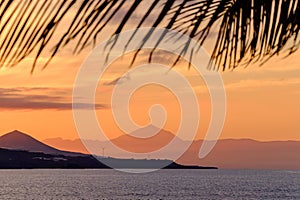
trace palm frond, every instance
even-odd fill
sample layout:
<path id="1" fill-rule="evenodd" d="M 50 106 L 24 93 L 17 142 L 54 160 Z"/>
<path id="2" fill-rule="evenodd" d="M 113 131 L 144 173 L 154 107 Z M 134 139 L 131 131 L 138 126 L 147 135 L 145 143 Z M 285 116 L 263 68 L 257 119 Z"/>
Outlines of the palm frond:
<path id="1" fill-rule="evenodd" d="M 260 0 L 244 1 L 240 0 L 234 2 L 226 11 L 222 16 L 222 20 L 213 54 L 213 58 L 216 62 L 218 66 L 223 66 L 224 71 L 226 67 L 233 68 L 237 66 L 246 58 L 246 63 L 250 63 L 258 61 L 264 62 L 267 59 L 279 53 L 286 47 L 290 49 L 289 53 L 292 53 L 299 48 L 299 40 L 298 36 L 300 24 L 300 20 L 299 16 L 300 12 L 300 2 L 298 1 L 272 0 Z"/>
<path id="2" fill-rule="evenodd" d="M 212 54 L 212 59 L 216 64 L 217 68 L 222 70 L 235 68 L 243 63 L 264 62 L 288 48 L 288 55 L 294 52 L 299 48 L 300 0 L 166 0 L 92 0 L 0 0 L 0 66 L 12 66 L 18 63 L 31 54 L 36 54 L 32 69 L 33 71 L 40 56 L 49 44 L 55 44 L 48 61 L 45 67 L 60 49 L 75 42 L 74 53 L 79 53 L 88 46 L 96 43 L 100 33 L 111 25 L 116 23 L 116 19 L 123 13 L 122 18 L 117 19 L 117 23 L 112 33 L 110 49 L 112 50 L 118 39 L 115 35 L 123 31 L 126 25 L 130 23 L 138 11 L 142 9 L 145 14 L 136 22 L 136 27 L 149 26 L 147 18 L 155 16 L 151 27 L 163 27 L 181 32 L 197 40 L 201 46 L 208 40 L 214 40 L 215 44 Z M 53 36 L 58 32 L 58 26 L 68 15 L 71 20 L 66 20 L 66 28 L 59 39 Z M 165 36 L 164 32 L 157 40 L 157 47 Z M 181 50 L 184 55 L 190 43 L 188 42 Z M 142 41 L 146 42 L 152 34 L 151 30 Z M 128 45 L 133 40 L 134 34 L 126 44 Z M 149 56 L 150 63 L 155 48 Z M 218 36 L 214 37 L 211 33 L 216 31 Z M 134 61 L 139 52 L 135 54 Z"/>

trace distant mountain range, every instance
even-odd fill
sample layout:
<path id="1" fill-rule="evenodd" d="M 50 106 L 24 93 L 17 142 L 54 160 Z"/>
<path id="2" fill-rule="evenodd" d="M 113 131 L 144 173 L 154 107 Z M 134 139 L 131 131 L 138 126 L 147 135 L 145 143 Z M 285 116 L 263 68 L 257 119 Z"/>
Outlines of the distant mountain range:
<path id="1" fill-rule="evenodd" d="M 37 168 L 87 168 L 110 168 L 110 166 L 114 166 L 116 168 L 137 168 L 141 169 L 148 168 L 160 168 L 162 167 L 168 169 L 217 169 L 214 167 L 209 167 L 181 165 L 169 160 L 127 159 L 119 159 L 115 158 L 98 156 L 97 159 L 91 155 L 81 153 L 77 153 L 69 151 L 63 151 L 52 147 L 41 142 L 26 134 L 19 131 L 13 131 L 0 137 L 0 169 L 11 169 L 30 168 L 28 169 Z"/>
<path id="2" fill-rule="evenodd" d="M 211 153 L 205 158 L 200 160 L 198 157 L 199 150 L 203 141 L 199 140 L 192 142 L 190 147 L 177 161 L 178 163 L 190 165 L 196 165 L 217 166 L 224 169 L 277 169 L 300 170 L 300 141 L 284 141 L 262 142 L 249 139 L 226 139 L 224 140 L 219 140 Z M 156 150 L 162 147 L 172 140 L 175 137 L 176 148 L 170 150 L 169 154 L 159 156 L 149 153 L 149 157 L 154 159 L 157 158 L 162 159 L 167 158 L 176 152 L 181 151 L 181 148 L 188 142 L 174 136 L 174 134 L 166 130 L 162 130 L 156 135 L 148 139 L 138 139 L 128 135 L 123 135 L 112 140 L 113 143 L 122 148 L 132 152 L 142 153 Z M 45 143 L 64 150 L 76 151 L 84 153 L 88 153 L 81 140 L 65 140 L 61 138 L 54 138 L 50 139 L 44 140 Z M 130 158 L 131 155 L 120 154 L 114 147 L 107 142 L 101 141 L 85 140 L 84 143 L 94 146 L 99 146 L 105 148 L 105 155 L 115 157 Z M 154 127 L 151 126 L 135 131 L 134 135 L 140 135 L 147 136 L 150 132 L 156 131 Z"/>
<path id="3" fill-rule="evenodd" d="M 32 152 L 42 152 L 46 154 L 60 155 L 71 156 L 81 156 L 84 154 L 80 153 L 76 153 L 68 151 L 62 151 L 47 145 L 35 139 L 29 135 L 16 130 L 15 130 L 0 137 L 0 148 L 15 150 L 22 150 Z"/>
<path id="4" fill-rule="evenodd" d="M 285 141 L 261 142 L 249 139 L 227 139 L 225 140 L 219 140 L 211 153 L 206 158 L 199 160 L 198 153 L 203 141 L 199 140 L 192 142 L 190 147 L 176 162 L 183 165 L 194 166 L 217 166 L 223 169 L 277 169 L 300 170 L 300 141 Z M 54 157 L 60 156 L 73 157 L 88 156 L 89 152 L 86 149 L 81 140 L 66 140 L 59 138 L 48 139 L 44 141 L 46 144 L 39 141 L 24 133 L 18 131 L 14 131 L 0 137 L 0 148 L 16 152 L 25 151 L 50 155 Z M 157 155 L 150 153 L 145 157 L 134 158 L 137 159 L 169 159 L 174 152 L 181 151 L 181 148 L 188 142 L 174 136 L 170 131 L 160 130 L 158 134 L 148 139 L 138 139 L 129 135 L 124 135 L 112 140 L 113 143 L 126 150 L 141 153 L 151 152 L 159 149 L 169 142 L 174 138 L 177 146 L 164 155 Z M 122 158 L 127 159 L 133 158 L 130 154 L 122 155 L 106 141 L 86 140 L 84 142 L 99 149 L 98 155 L 102 155 L 102 148 L 105 149 L 104 153 L 106 157 Z M 156 127 L 146 127 L 135 132 L 134 135 L 148 136 L 150 132 L 156 131 Z M 1 154 L 2 158 L 6 156 Z"/>

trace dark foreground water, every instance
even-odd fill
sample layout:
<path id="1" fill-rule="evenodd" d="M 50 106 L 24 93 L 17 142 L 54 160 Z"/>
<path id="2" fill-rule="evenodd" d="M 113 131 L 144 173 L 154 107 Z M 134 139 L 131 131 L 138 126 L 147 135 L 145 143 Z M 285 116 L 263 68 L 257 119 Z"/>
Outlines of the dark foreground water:
<path id="1" fill-rule="evenodd" d="M 300 171 L 282 171 L 228 170 L 162 170 L 157 172 L 145 174 L 127 174 L 112 170 L 0 170 L 0 199 L 87 199 L 300 199 Z"/>

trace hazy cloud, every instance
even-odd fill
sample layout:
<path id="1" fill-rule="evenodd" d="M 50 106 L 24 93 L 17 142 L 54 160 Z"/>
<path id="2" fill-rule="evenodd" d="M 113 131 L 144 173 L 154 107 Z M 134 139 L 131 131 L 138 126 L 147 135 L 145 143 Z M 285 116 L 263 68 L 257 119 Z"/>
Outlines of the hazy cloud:
<path id="1" fill-rule="evenodd" d="M 37 110 L 46 109 L 63 110 L 67 110 L 72 109 L 71 93 L 69 89 L 46 88 L 39 87 L 33 88 L 26 88 L 20 87 L 18 88 L 0 88 L 0 109 L 17 110 Z M 95 105 L 81 103 L 83 104 L 76 105 L 77 108 L 86 109 L 93 109 Z M 95 107 L 97 109 L 106 108 L 107 106 L 103 104 L 96 104 Z"/>

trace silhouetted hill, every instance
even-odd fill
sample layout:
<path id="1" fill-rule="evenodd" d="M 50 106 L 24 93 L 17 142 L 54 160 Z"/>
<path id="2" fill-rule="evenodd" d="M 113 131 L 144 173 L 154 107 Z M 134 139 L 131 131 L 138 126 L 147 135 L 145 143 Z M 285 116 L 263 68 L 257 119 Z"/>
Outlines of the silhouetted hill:
<path id="1" fill-rule="evenodd" d="M 142 159 L 138 160 L 134 159 L 123 159 L 98 157 L 97 159 L 91 155 L 58 150 L 42 143 L 27 134 L 18 131 L 14 131 L 0 137 L 0 169 L 19 169 L 26 168 L 24 169 L 41 168 L 76 168 L 82 169 L 85 168 L 91 168 L 95 169 L 110 168 L 104 165 L 108 163 L 115 168 L 135 168 L 139 169 L 152 168 L 159 168 L 163 167 L 167 169 L 217 169 L 213 167 L 191 166 L 180 165 L 170 160 L 152 160 Z"/>
<path id="2" fill-rule="evenodd" d="M 116 138 L 111 140 L 115 145 L 124 149 L 130 152 L 141 153 L 145 153 L 154 151 L 159 149 L 165 146 L 166 144 L 174 139 L 179 146 L 183 141 L 177 137 L 171 132 L 166 130 L 160 130 L 156 127 L 151 125 L 146 127 L 139 129 L 135 131 L 130 135 L 124 134 Z M 61 149 L 69 151 L 76 151 L 84 153 L 89 153 L 80 139 L 72 140 L 68 140 L 60 138 L 50 138 L 43 141 L 46 142 L 45 143 L 55 147 Z M 115 150 L 110 148 L 107 141 L 85 140 L 90 146 L 94 146 L 105 147 L 107 155 L 115 157 L 121 157 L 124 155 L 119 155 L 115 154 Z M 102 148 L 99 148 L 100 152 L 97 153 L 102 155 Z M 133 136 L 145 137 L 149 137 L 149 138 L 137 138 Z M 150 134 L 154 134 L 154 136 L 150 137 Z"/>
<path id="3" fill-rule="evenodd" d="M 47 145 L 26 134 L 19 131 L 15 130 L 0 137 L 0 148 L 15 150 L 22 150 L 32 152 L 41 152 L 47 154 L 61 155 L 74 156 L 80 156 L 84 154 L 71 152 L 66 151 L 62 151 Z"/>
<path id="4" fill-rule="evenodd" d="M 219 140 L 210 154 L 203 159 L 199 159 L 198 154 L 203 141 L 201 140 L 194 141 L 190 147 L 176 162 L 186 165 L 196 165 L 217 166 L 223 169 L 281 169 L 300 170 L 300 141 L 273 141 L 263 142 L 250 139 L 226 139 L 224 140 Z M 150 152 L 166 144 L 173 136 L 167 133 L 164 137 L 162 134 L 166 131 L 161 131 L 159 136 L 145 140 L 141 139 L 135 139 L 130 136 L 122 136 L 113 140 L 115 144 L 127 150 L 136 152 Z M 58 138 L 54 139 L 48 139 L 46 142 L 56 147 L 61 147 L 65 150 L 70 150 L 82 152 L 87 152 L 81 140 L 65 140 Z M 108 145 L 108 142 L 98 141 L 86 141 L 93 145 L 99 145 L 105 148 L 105 154 L 109 156 L 116 157 L 129 158 L 128 155 L 122 155 L 114 148 Z M 176 138 L 177 144 L 176 149 L 170 149 L 168 154 L 157 157 L 150 153 L 148 157 L 161 159 L 170 157 L 175 152 L 181 151 L 182 147 L 188 142 Z"/>
<path id="5" fill-rule="evenodd" d="M 162 148 L 167 144 L 173 140 L 173 139 L 179 144 L 183 141 L 177 137 L 171 132 L 163 129 L 161 130 L 158 128 L 154 126 L 151 125 L 137 130 L 133 132 L 129 135 L 125 134 L 117 138 L 111 140 L 113 143 L 122 148 L 130 152 L 141 153 L 153 152 Z"/>

